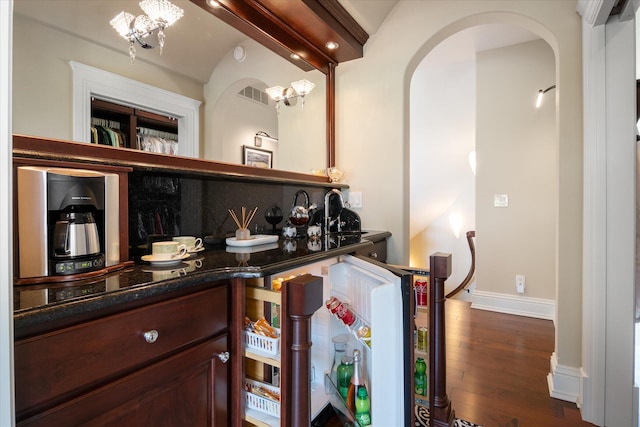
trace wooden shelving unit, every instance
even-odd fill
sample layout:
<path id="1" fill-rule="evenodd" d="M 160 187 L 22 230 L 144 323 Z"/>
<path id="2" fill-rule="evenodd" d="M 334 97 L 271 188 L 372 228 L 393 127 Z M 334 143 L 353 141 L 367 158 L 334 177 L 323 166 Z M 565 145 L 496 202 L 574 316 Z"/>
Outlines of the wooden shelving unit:
<path id="1" fill-rule="evenodd" d="M 134 107 L 120 104 L 95 98 L 91 100 L 91 118 L 109 122 L 123 133 L 126 139 L 125 148 L 139 148 L 136 143 L 136 137 L 139 128 L 144 128 L 152 131 L 175 135 L 177 140 L 178 130 L 178 120 L 175 118 L 147 111 Z"/>
<path id="2" fill-rule="evenodd" d="M 272 289 L 272 276 L 256 279 L 248 279 L 245 288 L 245 315 L 254 321 L 262 316 L 273 324 L 276 317 L 280 331 L 280 351 L 278 355 L 267 354 L 251 349 L 244 352 L 245 360 L 244 379 L 262 382 L 269 387 L 276 387 L 280 389 L 280 417 L 275 417 L 265 412 L 247 408 L 244 412 L 245 423 L 260 426 L 276 426 L 305 425 L 309 424 L 311 391 L 308 385 L 311 381 L 310 372 L 310 355 L 311 341 L 310 321 L 312 314 L 322 306 L 322 278 L 306 274 L 302 274 L 286 280 L 278 291 Z M 279 308 L 276 316 L 270 310 Z"/>
<path id="3" fill-rule="evenodd" d="M 415 368 L 415 363 L 418 358 L 423 358 L 427 366 L 427 389 L 425 395 L 422 395 L 414 393 L 414 396 L 417 402 L 423 402 L 425 405 L 429 397 L 428 384 L 429 368 L 431 364 L 428 348 L 429 345 L 427 341 L 425 350 L 418 350 L 418 339 L 416 338 L 414 349 L 414 355 L 413 359 Z M 416 305 L 416 315 L 415 320 L 416 328 L 425 327 L 429 328 L 429 310 L 428 305 Z M 425 276 L 414 275 L 414 281 L 418 279 L 426 280 L 428 289 L 429 289 L 429 278 Z M 428 333 L 426 337 L 430 337 Z"/>
<path id="4" fill-rule="evenodd" d="M 273 319 L 271 313 L 273 304 L 280 306 L 282 305 L 282 293 L 271 289 L 271 280 L 270 277 L 255 279 L 245 288 L 246 304 L 246 314 L 253 322 L 262 316 L 271 323 Z M 281 361 L 280 354 L 276 355 L 261 352 L 257 350 L 249 349 L 245 348 L 244 355 L 246 359 L 246 370 L 245 374 L 248 378 L 269 384 L 273 382 L 273 368 L 281 369 Z M 252 409 L 246 408 L 244 419 L 248 424 L 260 427 L 271 427 L 280 426 L 280 418 Z M 280 344 L 282 347 L 282 340 Z"/>

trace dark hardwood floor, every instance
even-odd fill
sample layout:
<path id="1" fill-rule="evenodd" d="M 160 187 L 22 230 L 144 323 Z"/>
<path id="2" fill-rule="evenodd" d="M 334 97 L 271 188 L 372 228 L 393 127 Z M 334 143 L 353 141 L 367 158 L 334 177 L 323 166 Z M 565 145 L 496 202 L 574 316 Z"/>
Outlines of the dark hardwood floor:
<path id="1" fill-rule="evenodd" d="M 457 417 L 488 427 L 569 427 L 594 426 L 581 420 L 580 410 L 574 404 L 549 397 L 547 378 L 550 368 L 550 358 L 554 348 L 554 329 L 551 321 L 471 309 L 469 303 L 449 299 L 446 304 L 447 391 Z M 341 424 L 334 418 L 326 426 L 337 426 Z"/>
<path id="2" fill-rule="evenodd" d="M 550 368 L 550 358 L 554 348 L 554 329 L 552 321 L 472 309 L 469 303 L 449 299 L 446 304 L 447 390 L 457 417 L 488 427 L 589 426 L 594 425 L 583 421 L 575 404 L 549 397 L 547 378 Z"/>

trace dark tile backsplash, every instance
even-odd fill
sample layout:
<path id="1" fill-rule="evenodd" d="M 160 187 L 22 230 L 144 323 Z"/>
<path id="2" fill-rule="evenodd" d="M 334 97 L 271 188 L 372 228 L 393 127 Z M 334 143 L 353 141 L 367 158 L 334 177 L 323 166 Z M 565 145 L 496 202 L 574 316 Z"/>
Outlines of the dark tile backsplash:
<path id="1" fill-rule="evenodd" d="M 234 209 L 237 214 L 243 206 L 249 209 L 259 207 L 250 227 L 254 234 L 257 226 L 266 232 L 273 228 L 264 218 L 264 212 L 275 203 L 282 209 L 285 219 L 277 227 L 282 228 L 288 212 L 293 205 L 295 193 L 301 189 L 307 191 L 310 197 L 310 202 L 321 206 L 326 188 L 320 187 L 292 185 L 274 182 L 245 182 L 214 178 L 187 177 L 138 171 L 134 171 L 129 175 L 129 244 L 132 257 L 147 253 L 147 244 L 152 241 L 166 239 L 179 235 L 193 235 L 199 237 L 212 236 L 219 239 L 235 232 L 236 226 L 227 209 Z M 299 204 L 303 202 L 302 198 L 298 199 Z"/>

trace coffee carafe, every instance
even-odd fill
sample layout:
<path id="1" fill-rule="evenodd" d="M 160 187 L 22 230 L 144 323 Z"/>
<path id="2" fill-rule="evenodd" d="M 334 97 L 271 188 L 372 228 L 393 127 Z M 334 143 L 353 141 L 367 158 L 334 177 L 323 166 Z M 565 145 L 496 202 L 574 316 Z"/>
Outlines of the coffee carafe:
<path id="1" fill-rule="evenodd" d="M 61 212 L 59 218 L 54 225 L 53 247 L 54 257 L 64 259 L 92 255 L 100 253 L 100 242 L 97 225 L 94 216 L 92 212 Z"/>

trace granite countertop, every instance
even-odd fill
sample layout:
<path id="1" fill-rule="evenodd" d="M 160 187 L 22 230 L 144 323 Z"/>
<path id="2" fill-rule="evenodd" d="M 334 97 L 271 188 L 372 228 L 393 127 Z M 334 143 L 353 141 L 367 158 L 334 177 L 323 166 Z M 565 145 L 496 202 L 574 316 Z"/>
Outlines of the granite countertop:
<path id="1" fill-rule="evenodd" d="M 252 247 L 211 247 L 207 244 L 204 251 L 193 254 L 177 265 L 166 267 L 154 267 L 141 260 L 118 271 L 93 278 L 53 284 L 26 285 L 14 286 L 14 326 L 16 330 L 41 329 L 47 323 L 58 323 L 63 319 L 103 310 L 171 292 L 207 284 L 215 281 L 236 278 L 262 277 L 335 256 L 354 252 L 371 245 L 372 241 L 381 240 L 391 235 L 387 232 L 369 231 L 359 235 L 330 236 L 329 242 L 322 241 L 320 246 L 311 244 L 307 239 L 285 240 L 281 238 L 275 243 Z"/>

